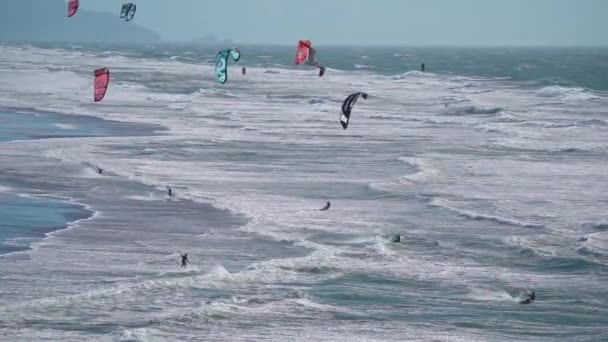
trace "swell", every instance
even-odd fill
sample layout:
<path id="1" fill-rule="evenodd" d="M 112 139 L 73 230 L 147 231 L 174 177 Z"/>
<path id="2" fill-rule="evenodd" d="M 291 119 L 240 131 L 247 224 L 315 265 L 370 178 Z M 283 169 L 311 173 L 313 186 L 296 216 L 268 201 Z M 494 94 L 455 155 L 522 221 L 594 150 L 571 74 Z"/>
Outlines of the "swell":
<path id="1" fill-rule="evenodd" d="M 479 221 L 491 221 L 500 224 L 504 225 L 517 226 L 525 228 L 544 228 L 544 225 L 536 223 L 526 222 L 516 219 L 476 212 L 471 210 L 458 208 L 449 204 L 444 200 L 440 198 L 433 198 L 429 203 L 430 206 L 445 209 L 455 213 L 459 216 L 472 220 Z"/>
<path id="2" fill-rule="evenodd" d="M 503 108 L 499 107 L 493 107 L 471 106 L 465 106 L 449 110 L 446 113 L 446 115 L 454 116 L 475 115 L 497 115 L 503 113 Z"/>

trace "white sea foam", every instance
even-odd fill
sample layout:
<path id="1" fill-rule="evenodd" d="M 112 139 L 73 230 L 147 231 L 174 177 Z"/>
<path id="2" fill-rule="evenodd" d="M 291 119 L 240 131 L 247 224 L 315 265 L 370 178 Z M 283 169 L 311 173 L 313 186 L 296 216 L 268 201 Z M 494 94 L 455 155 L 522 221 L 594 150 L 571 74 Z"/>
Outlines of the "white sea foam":
<path id="1" fill-rule="evenodd" d="M 73 130 L 79 128 L 75 125 L 69 124 L 55 124 L 53 125 L 61 129 L 68 130 Z"/>

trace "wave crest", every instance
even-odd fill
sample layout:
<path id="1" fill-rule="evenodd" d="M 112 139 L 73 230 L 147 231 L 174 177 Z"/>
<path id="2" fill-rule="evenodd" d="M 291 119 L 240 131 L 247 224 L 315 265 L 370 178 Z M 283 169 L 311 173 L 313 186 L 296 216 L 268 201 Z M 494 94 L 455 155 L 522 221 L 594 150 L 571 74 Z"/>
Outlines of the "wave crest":
<path id="1" fill-rule="evenodd" d="M 486 220 L 495 222 L 501 224 L 524 227 L 525 228 L 542 228 L 545 227 L 541 224 L 532 223 L 520 221 L 516 219 L 481 213 L 474 212 L 474 211 L 465 209 L 457 208 L 451 205 L 445 200 L 437 198 L 431 199 L 430 205 L 436 207 L 442 208 L 454 212 L 460 216 L 470 219 L 478 221 Z"/>
<path id="2" fill-rule="evenodd" d="M 548 86 L 541 89 L 537 91 L 538 95 L 543 97 L 554 98 L 566 101 L 583 101 L 596 100 L 600 97 L 595 95 L 588 90 L 583 88 L 577 87 Z"/>

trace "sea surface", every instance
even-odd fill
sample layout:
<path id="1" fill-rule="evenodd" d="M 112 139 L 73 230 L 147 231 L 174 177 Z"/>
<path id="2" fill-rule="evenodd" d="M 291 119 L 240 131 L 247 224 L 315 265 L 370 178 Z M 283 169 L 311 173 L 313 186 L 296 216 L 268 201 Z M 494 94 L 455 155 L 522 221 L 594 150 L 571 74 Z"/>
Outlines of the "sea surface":
<path id="1" fill-rule="evenodd" d="M 295 47 L 242 46 L 242 61 L 230 62 L 228 83 L 222 86 L 214 78 L 214 57 L 219 47 L 38 44 L 0 44 L 0 214 L 0 235 L 10 231 L 12 241 L 21 241 L 19 250 L 0 250 L 0 341 L 607 341 L 608 331 L 608 48 L 476 48 L 318 47 L 318 60 L 329 68 L 322 79 L 314 68 L 292 66 Z M 104 101 L 93 104 L 92 73 L 99 66 L 111 69 L 111 84 Z M 338 124 L 343 98 L 358 90 L 370 94 L 355 105 L 347 131 Z M 188 253 L 191 264 L 183 270 L 179 266 L 179 253 Z M 518 304 L 533 289 L 538 297 L 531 305 Z M 44 231 L 31 238 L 40 220 Z M 390 242 L 393 234 L 401 234 L 401 243 Z M 171 186 L 175 196 L 168 197 L 165 186 Z M 40 206 L 28 200 L 53 201 Z M 329 199 L 331 210 L 319 211 Z M 20 211 L 9 207 L 21 200 Z M 423 62 L 428 72 L 417 71 Z"/>
<path id="2" fill-rule="evenodd" d="M 67 228 L 72 224 L 91 217 L 92 212 L 82 205 L 73 203 L 69 198 L 60 198 L 52 197 L 56 192 L 54 181 L 41 180 L 33 184 L 28 182 L 28 178 L 17 172 L 13 172 L 15 163 L 19 163 L 19 159 L 9 158 L 3 159 L 3 166 L 0 171 L 0 215 L 3 219 L 0 223 L 0 255 L 29 249 L 33 242 L 46 238 L 48 233 Z M 67 115 L 59 115 L 52 113 L 0 112 L 0 142 L 20 140 L 61 138 L 68 137 L 84 137 L 134 135 L 149 135 L 154 133 L 153 129 L 164 130 L 159 126 L 138 126 L 117 121 L 105 120 L 90 116 Z M 91 164 L 87 170 L 92 176 L 97 171 L 97 167 Z"/>

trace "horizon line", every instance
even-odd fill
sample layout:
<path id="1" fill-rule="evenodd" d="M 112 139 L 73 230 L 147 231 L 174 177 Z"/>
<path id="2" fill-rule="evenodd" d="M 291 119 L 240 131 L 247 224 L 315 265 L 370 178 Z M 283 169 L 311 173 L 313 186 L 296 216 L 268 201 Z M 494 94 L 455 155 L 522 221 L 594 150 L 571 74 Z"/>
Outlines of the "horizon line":
<path id="1" fill-rule="evenodd" d="M 513 44 L 440 44 L 392 43 L 367 43 L 363 44 L 347 43 L 317 43 L 315 46 L 356 48 L 361 47 L 394 48 L 608 48 L 608 44 Z M 202 41 L 197 43 L 195 39 L 187 41 L 169 40 L 164 39 L 152 41 L 127 41 L 123 40 L 98 42 L 87 40 L 69 40 L 71 41 L 58 40 L 12 39 L 0 39 L 0 43 L 20 43 L 24 44 L 31 43 L 64 43 L 81 44 L 85 43 L 98 44 L 135 44 L 140 46 L 154 44 L 160 44 L 186 46 L 191 46 L 195 45 L 204 46 L 216 46 L 220 45 L 243 46 L 291 47 L 297 44 L 297 39 L 294 44 L 279 42 L 237 42 L 227 39 L 223 42 Z"/>

